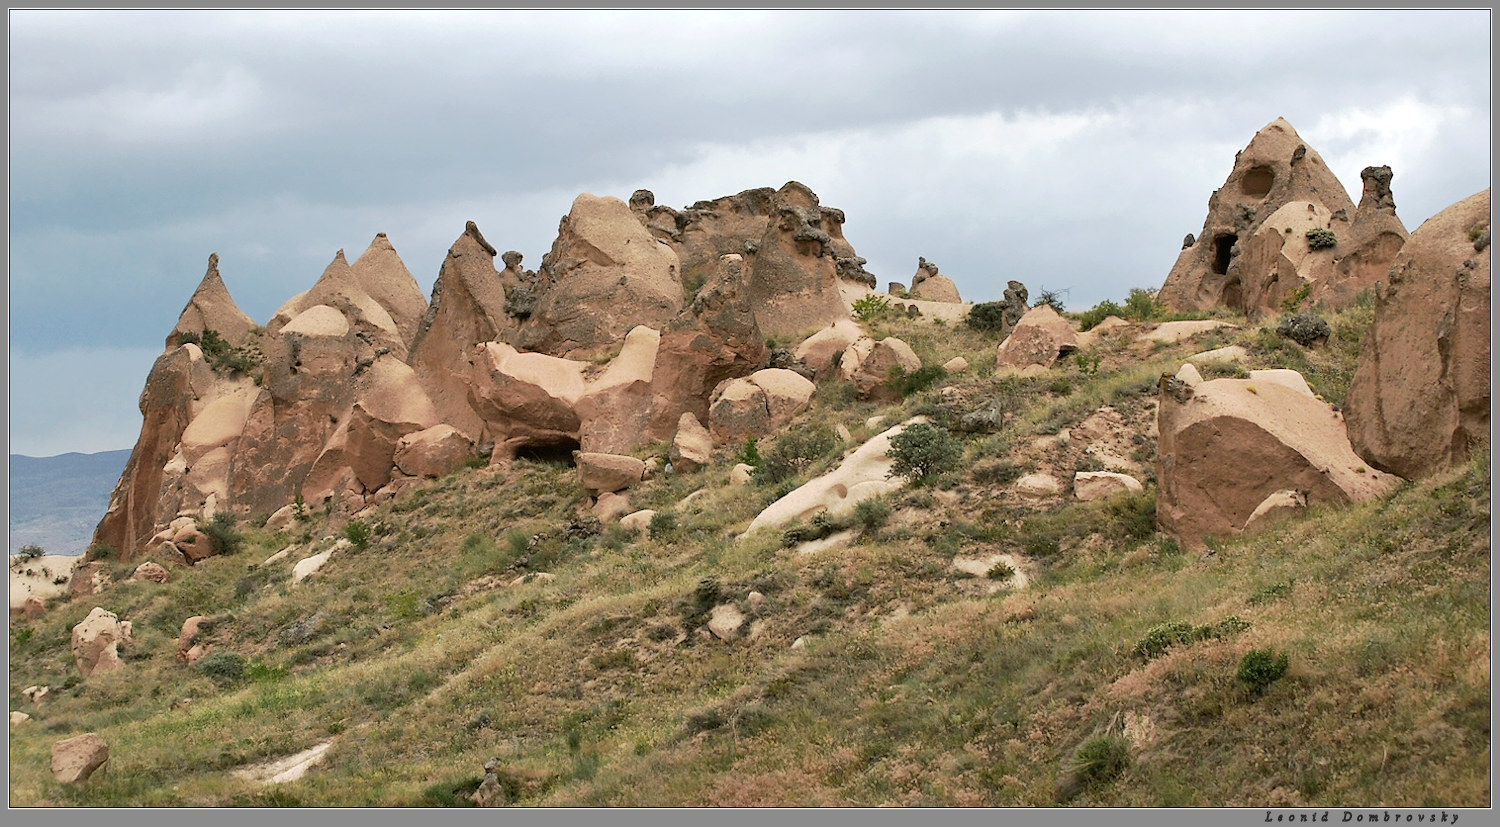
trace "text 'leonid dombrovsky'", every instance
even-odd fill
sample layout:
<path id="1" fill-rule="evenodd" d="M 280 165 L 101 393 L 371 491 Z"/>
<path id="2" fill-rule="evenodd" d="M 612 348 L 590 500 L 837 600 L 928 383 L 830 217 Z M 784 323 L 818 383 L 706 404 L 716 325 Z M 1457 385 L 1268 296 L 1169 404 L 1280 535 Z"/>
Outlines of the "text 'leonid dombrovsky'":
<path id="1" fill-rule="evenodd" d="M 1450 813 L 1445 810 L 1436 812 L 1417 812 L 1363 811 L 1343 810 L 1341 817 L 1336 820 L 1342 823 L 1390 823 L 1457 824 L 1460 813 Z M 1287 822 L 1329 822 L 1335 820 L 1331 816 L 1331 811 L 1296 813 L 1277 813 L 1267 810 L 1265 817 L 1266 823 Z"/>

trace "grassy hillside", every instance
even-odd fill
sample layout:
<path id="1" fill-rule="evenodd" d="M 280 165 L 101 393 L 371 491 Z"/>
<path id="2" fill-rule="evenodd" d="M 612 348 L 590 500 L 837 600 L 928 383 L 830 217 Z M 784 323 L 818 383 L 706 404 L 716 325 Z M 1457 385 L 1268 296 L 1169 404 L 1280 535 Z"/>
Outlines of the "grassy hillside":
<path id="1" fill-rule="evenodd" d="M 1192 352 L 1237 342 L 1252 350 L 1251 366 L 1297 366 L 1331 402 L 1343 400 L 1369 307 L 1334 317 L 1334 340 L 1308 351 L 1260 327 L 1219 331 L 1173 347 L 1110 340 L 1038 377 L 991 379 L 995 341 L 972 330 L 891 318 L 870 323 L 876 335 L 902 335 L 930 365 L 963 354 L 974 366 L 884 406 L 859 401 L 839 382 L 820 385 L 814 407 L 784 436 L 758 444 L 767 473 L 745 488 L 727 482 L 741 446 L 722 446 L 715 466 L 690 475 L 661 475 L 628 493 L 635 506 L 660 511 L 645 538 L 593 523 L 571 467 L 520 460 L 506 470 L 464 469 L 374 514 L 366 547 L 339 552 L 313 579 L 290 585 L 291 564 L 344 535 L 318 515 L 282 536 L 249 529 L 243 550 L 176 571 L 170 584 L 130 583 L 11 626 L 10 705 L 36 717 L 11 733 L 11 805 L 463 805 L 492 757 L 514 805 L 1292 806 L 1490 804 L 1490 458 L 1357 507 L 1317 512 L 1258 537 L 1213 543 L 1200 555 L 1154 532 L 1153 421 L 1158 376 Z M 918 412 L 955 431 L 965 445 L 962 465 L 859 513 L 850 546 L 805 552 L 795 542 L 844 526 L 811 525 L 735 539 L 762 507 L 838 460 L 842 447 L 816 436 L 843 424 L 857 441 Z M 1147 484 L 1145 493 L 1099 502 L 1026 503 L 1012 486 L 1017 476 L 1044 467 L 1065 480 L 1097 463 L 1066 432 L 1107 404 L 1124 424 Z M 70 629 L 97 604 L 135 623 L 124 670 L 80 683 L 68 650 Z M 109 770 L 75 789 L 56 784 L 47 768 L 51 743 L 90 730 L 111 745 Z M 264 787 L 231 771 L 330 741 L 326 761 L 298 781 Z M 211 615 L 213 654 L 193 667 L 175 662 L 177 629 L 193 614 Z M 750 621 L 727 642 L 704 629 L 713 607 L 733 603 Z M 963 415 L 988 404 L 999 412 L 992 427 L 963 432 Z M 21 705 L 21 688 L 50 683 L 54 696 L 42 706 Z M 1263 668 L 1240 674 L 1247 652 L 1270 649 Z M 290 545 L 286 560 L 261 563 Z"/>

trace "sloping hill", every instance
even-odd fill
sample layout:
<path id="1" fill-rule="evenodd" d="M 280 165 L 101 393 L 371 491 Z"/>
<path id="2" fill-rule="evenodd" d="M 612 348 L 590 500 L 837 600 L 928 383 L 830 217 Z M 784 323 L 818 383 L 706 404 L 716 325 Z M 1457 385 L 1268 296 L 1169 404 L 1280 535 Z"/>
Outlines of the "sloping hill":
<path id="1" fill-rule="evenodd" d="M 313 512 L 284 532 L 250 529 L 239 552 L 172 569 L 170 583 L 123 582 L 132 566 L 114 565 L 116 586 L 12 627 L 11 704 L 35 717 L 11 732 L 12 806 L 463 806 L 497 758 L 494 787 L 513 806 L 795 806 L 1484 806 L 1489 804 L 1489 457 L 1358 506 L 1314 511 L 1262 533 L 1188 551 L 1155 529 L 1154 418 L 1159 379 L 1193 352 L 1237 343 L 1249 352 L 1246 367 L 1297 366 L 1329 401 L 1342 402 L 1369 308 L 1333 317 L 1333 340 L 1310 350 L 1248 324 L 1158 346 L 1128 335 L 1095 342 L 1079 357 L 1034 376 L 992 377 L 996 341 L 969 329 L 896 318 L 867 324 L 874 336 L 901 335 L 929 366 L 963 355 L 970 371 L 902 383 L 896 402 L 859 401 L 848 382 L 821 382 L 812 408 L 759 446 L 720 445 L 709 467 L 689 474 L 661 474 L 626 492 L 634 507 L 657 511 L 643 535 L 593 520 L 575 470 L 564 463 L 520 458 L 506 468 L 466 468 L 418 488 L 349 525 Z M 739 538 L 759 511 L 884 427 L 918 414 L 952 430 L 964 461 L 835 525 L 815 520 Z M 1124 460 L 1143 463 L 1143 491 L 1092 502 L 1027 494 L 1022 476 L 1043 468 L 1063 479 L 1098 462 L 1083 435 L 1106 419 L 1119 425 L 1107 441 Z M 135 625 L 119 671 L 81 681 L 69 655 L 70 629 L 98 605 Z M 109 771 L 76 788 L 58 785 L 47 768 L 53 742 L 92 730 L 111 745 Z M 302 778 L 270 786 L 238 772 L 330 744 Z M 208 616 L 207 656 L 191 666 L 177 660 L 179 628 L 192 615 Z M 735 486 L 730 469 L 756 453 L 764 473 Z M 46 705 L 21 705 L 21 687 L 52 685 Z M 328 552 L 326 564 L 297 583 L 299 563 Z M 961 426 L 973 410 L 996 411 L 971 432 Z M 846 544 L 805 545 L 841 528 Z"/>
<path id="2" fill-rule="evenodd" d="M 94 530 L 108 506 L 110 495 L 130 456 L 129 449 L 89 454 L 71 453 L 41 458 L 12 454 L 10 458 L 9 528 L 10 532 L 9 550 L 13 553 L 25 545 L 36 544 L 55 555 L 80 555 L 86 550 Z"/>

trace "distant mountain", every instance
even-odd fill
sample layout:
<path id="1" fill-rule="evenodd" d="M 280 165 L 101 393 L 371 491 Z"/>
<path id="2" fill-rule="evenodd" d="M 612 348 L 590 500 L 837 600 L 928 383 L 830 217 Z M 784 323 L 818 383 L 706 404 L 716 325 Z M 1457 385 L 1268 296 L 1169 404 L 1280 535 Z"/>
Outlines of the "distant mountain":
<path id="1" fill-rule="evenodd" d="M 130 455 L 130 449 L 91 454 L 69 453 L 51 457 L 38 458 L 21 455 L 10 455 L 9 525 L 9 550 L 13 552 L 28 544 L 40 545 L 51 555 L 79 555 L 86 550 L 95 528 L 107 509 L 111 492 L 122 474 Z"/>

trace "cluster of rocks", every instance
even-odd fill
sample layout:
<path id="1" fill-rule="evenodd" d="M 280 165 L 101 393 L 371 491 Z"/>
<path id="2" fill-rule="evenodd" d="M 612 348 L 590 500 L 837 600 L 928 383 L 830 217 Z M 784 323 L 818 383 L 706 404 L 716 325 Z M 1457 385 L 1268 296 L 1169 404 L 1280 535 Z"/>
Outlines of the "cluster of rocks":
<path id="1" fill-rule="evenodd" d="M 351 516 L 479 457 L 497 465 L 529 450 L 577 451 L 584 485 L 601 494 L 647 472 L 625 462 L 642 445 L 675 437 L 687 414 L 721 440 L 771 432 L 808 405 L 812 384 L 804 376 L 826 372 L 857 336 L 844 295 L 875 284 L 842 232 L 843 212 L 823 205 L 808 187 L 792 181 L 778 190 L 757 189 L 673 211 L 640 190 L 629 201 L 581 194 L 560 223 L 557 239 L 537 271 L 524 270 L 519 252 L 500 254 L 470 221 L 448 252 L 428 302 L 384 233 L 351 264 L 340 250 L 313 287 L 287 301 L 262 328 L 238 308 L 220 276 L 217 254 L 174 327 L 141 395 L 142 433 L 93 539 L 129 561 L 152 549 L 189 564 L 215 551 L 195 525 L 222 510 L 238 518 L 269 516 L 270 526 L 289 525 L 298 506 Z M 849 340 L 772 370 L 767 338 L 800 339 L 830 328 Z M 687 469 L 703 451 L 676 458 Z"/>

